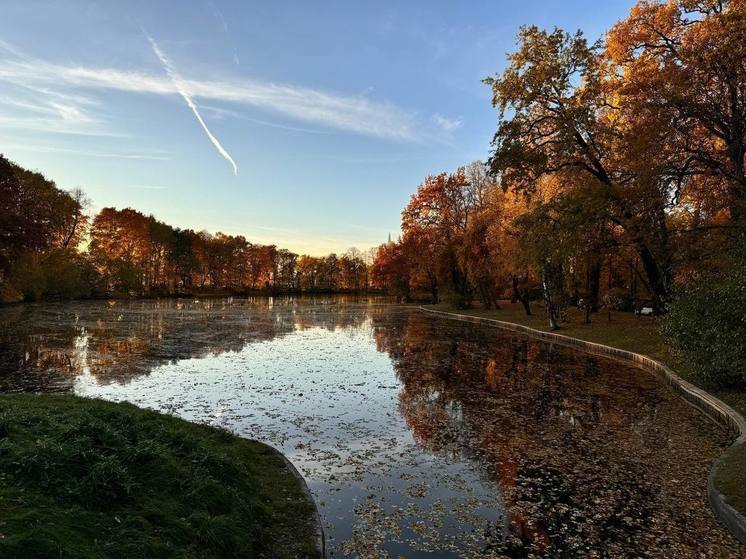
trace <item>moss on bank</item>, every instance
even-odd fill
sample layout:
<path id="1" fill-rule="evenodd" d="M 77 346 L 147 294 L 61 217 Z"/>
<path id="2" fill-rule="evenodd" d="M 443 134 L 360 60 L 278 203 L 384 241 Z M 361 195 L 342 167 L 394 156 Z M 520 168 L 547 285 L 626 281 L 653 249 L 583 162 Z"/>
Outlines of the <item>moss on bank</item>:
<path id="1" fill-rule="evenodd" d="M 698 385 L 686 364 L 673 355 L 661 338 L 654 317 L 638 317 L 630 313 L 614 311 L 594 314 L 590 324 L 585 324 L 583 312 L 575 308 L 568 308 L 566 322 L 561 323 L 561 328 L 557 333 L 638 353 L 647 355 L 668 365 L 684 378 Z M 725 464 L 720 468 L 716 481 L 717 486 L 728 502 L 742 514 L 746 515 L 746 447 L 742 446 L 726 456 Z M 501 302 L 501 309 L 477 309 L 457 310 L 446 304 L 432 305 L 438 310 L 511 322 L 543 331 L 550 331 L 548 321 L 542 308 L 535 305 L 533 316 L 527 316 L 520 304 Z M 746 417 L 746 391 L 714 388 L 710 386 L 702 386 L 707 390 Z"/>
<path id="2" fill-rule="evenodd" d="M 225 431 L 126 405 L 72 396 L 15 394 L 0 396 L 0 557 L 49 558 L 129 558 L 316 557 L 311 516 L 315 509 L 280 456 L 265 444 L 239 438 Z"/>

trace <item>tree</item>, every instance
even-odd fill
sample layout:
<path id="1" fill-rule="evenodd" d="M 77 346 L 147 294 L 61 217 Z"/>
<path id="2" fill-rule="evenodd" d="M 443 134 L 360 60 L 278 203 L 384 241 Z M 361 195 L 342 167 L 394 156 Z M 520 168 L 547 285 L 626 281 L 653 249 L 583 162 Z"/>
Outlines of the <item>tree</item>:
<path id="1" fill-rule="evenodd" d="M 378 247 L 374 262 L 372 275 L 373 285 L 377 288 L 390 293 L 405 301 L 409 300 L 410 294 L 410 278 L 411 264 L 410 255 L 406 254 L 402 242 L 389 242 Z"/>
<path id="2" fill-rule="evenodd" d="M 464 168 L 460 168 L 453 174 L 443 173 L 426 177 L 425 182 L 421 184 L 402 213 L 402 228 L 405 244 L 424 249 L 419 258 L 419 272 L 431 281 L 433 273 L 431 269 L 434 262 L 437 269 L 435 273 L 442 277 L 455 293 L 461 306 L 468 306 L 471 297 L 469 282 L 458 260 L 459 247 L 468 226 L 470 214 L 473 208 L 474 196 Z"/>
<path id="3" fill-rule="evenodd" d="M 151 253 L 151 227 L 148 218 L 139 212 L 130 208 L 120 210 L 110 207 L 102 209 L 95 217 L 91 225 L 89 254 L 104 283 L 105 290 L 117 290 L 141 292 L 147 288 L 148 272 Z"/>
<path id="4" fill-rule="evenodd" d="M 197 235 L 191 230 L 185 230 L 175 229 L 170 252 L 170 256 L 177 281 L 177 285 L 183 290 L 187 290 L 192 287 L 194 275 L 199 271 L 199 262 L 195 249 L 195 243 L 197 239 Z"/>
<path id="5" fill-rule="evenodd" d="M 300 289 L 306 291 L 314 292 L 318 289 L 319 263 L 319 259 L 308 255 L 303 255 L 298 258 L 297 265 Z"/>
<path id="6" fill-rule="evenodd" d="M 5 274 L 9 273 L 12 261 L 25 252 L 30 251 L 40 253 L 57 247 L 66 248 L 75 248 L 82 237 L 86 219 L 85 212 L 88 203 L 81 191 L 68 192 L 58 188 L 56 184 L 40 173 L 31 172 L 16 165 L 0 155 L 0 264 Z"/>
<path id="7" fill-rule="evenodd" d="M 91 208 L 91 201 L 81 188 L 76 188 L 69 192 L 69 199 L 65 201 L 66 211 L 63 211 L 63 215 L 66 219 L 62 222 L 62 228 L 60 232 L 61 242 L 61 247 L 65 249 L 74 249 L 78 247 L 85 235 L 88 224 L 88 216 L 86 212 Z"/>
<path id="8" fill-rule="evenodd" d="M 618 23 L 609 34 L 607 42 L 607 55 L 624 77 L 622 93 L 650 111 L 668 113 L 670 125 L 666 130 L 690 165 L 690 172 L 716 176 L 722 180 L 728 194 L 727 206 L 732 218 L 740 222 L 746 217 L 746 87 L 746 2 L 742 0 L 711 1 L 707 0 L 688 0 L 675 2 L 643 1 L 632 9 L 628 18 Z M 710 182 L 707 187 L 718 188 L 716 183 Z"/>
<path id="9" fill-rule="evenodd" d="M 563 187 L 571 188 L 576 182 L 588 182 L 605 198 L 608 219 L 620 227 L 640 257 L 656 307 L 660 309 L 669 295 L 672 280 L 671 255 L 665 214 L 673 179 L 666 151 L 648 142 L 639 141 L 652 126 L 649 122 L 644 130 L 629 125 L 635 111 L 615 102 L 618 91 L 613 88 L 614 82 L 607 79 L 599 45 L 589 45 L 580 32 L 570 35 L 558 29 L 550 33 L 534 27 L 523 27 L 519 34 L 519 49 L 509 57 L 510 65 L 501 76 L 485 80 L 493 89 L 493 104 L 499 108 L 501 121 L 493 142 L 493 153 L 489 163 L 494 174 L 500 176 L 504 187 L 520 192 L 532 193 L 541 177 L 556 175 L 563 179 Z"/>

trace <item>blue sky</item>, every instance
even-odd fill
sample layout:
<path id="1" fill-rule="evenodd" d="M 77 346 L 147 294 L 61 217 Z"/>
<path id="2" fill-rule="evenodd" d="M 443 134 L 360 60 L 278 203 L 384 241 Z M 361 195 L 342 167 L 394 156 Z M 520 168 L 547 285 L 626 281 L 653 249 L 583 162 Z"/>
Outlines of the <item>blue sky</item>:
<path id="1" fill-rule="evenodd" d="M 41 171 L 65 188 L 83 187 L 97 209 L 106 206 L 133 207 L 176 226 L 245 235 L 249 239 L 318 255 L 355 246 L 363 250 L 399 233 L 400 211 L 425 175 L 487 157 L 498 118 L 481 79 L 502 69 L 520 24 L 582 29 L 594 40 L 628 12 L 633 2 L 612 0 L 441 2 L 354 1 L 296 2 L 209 0 L 148 2 L 4 0 L 0 22 L 0 152 L 22 165 Z"/>

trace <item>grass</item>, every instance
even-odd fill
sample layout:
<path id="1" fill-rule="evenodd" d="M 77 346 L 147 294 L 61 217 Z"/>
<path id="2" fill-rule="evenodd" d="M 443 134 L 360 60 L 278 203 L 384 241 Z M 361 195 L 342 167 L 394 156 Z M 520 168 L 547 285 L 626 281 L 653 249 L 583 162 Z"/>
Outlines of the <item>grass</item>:
<path id="1" fill-rule="evenodd" d="M 716 474 L 715 481 L 716 486 L 724 496 L 727 503 L 743 514 L 746 512 L 746 443 L 734 448 L 724 456 L 723 460 Z"/>
<path id="2" fill-rule="evenodd" d="M 584 324 L 584 313 L 575 308 L 568 308 L 566 320 L 557 332 L 566 335 L 642 353 L 645 353 L 657 358 L 655 354 L 663 355 L 665 348 L 657 332 L 655 321 L 652 317 L 637 317 L 630 313 L 612 311 L 610 317 L 607 312 L 593 314 L 591 324 Z M 499 310 L 478 308 L 455 311 L 463 314 L 478 316 L 522 324 L 538 330 L 550 331 L 547 318 L 542 307 L 532 303 L 532 316 L 527 316 L 519 303 L 502 302 Z M 454 312 L 447 304 L 440 303 L 432 308 Z"/>
<path id="3" fill-rule="evenodd" d="M 687 380 L 701 386 L 746 417 L 746 391 L 713 387 L 700 382 L 692 374 L 685 361 L 673 354 L 663 341 L 658 332 L 655 317 L 637 317 L 631 313 L 615 311 L 593 314 L 591 323 L 586 325 L 583 312 L 576 308 L 568 308 L 566 320 L 557 332 L 569 336 L 647 355 L 668 365 Z M 718 487 L 731 505 L 746 516 L 746 445 L 728 453 L 723 467 L 719 470 L 716 482 Z M 532 306 L 532 316 L 527 316 L 520 304 L 501 302 L 501 309 L 478 309 L 457 310 L 445 303 L 433 305 L 434 309 L 516 323 L 543 331 L 550 331 L 544 309 L 536 304 Z"/>
<path id="4" fill-rule="evenodd" d="M 263 443 L 242 439 L 227 432 L 123 404 L 70 396 L 16 394 L 0 396 L 0 557 L 47 558 L 135 558 L 316 557 L 310 520 L 314 504 L 308 501 L 297 479 L 288 471 L 282 458 Z"/>

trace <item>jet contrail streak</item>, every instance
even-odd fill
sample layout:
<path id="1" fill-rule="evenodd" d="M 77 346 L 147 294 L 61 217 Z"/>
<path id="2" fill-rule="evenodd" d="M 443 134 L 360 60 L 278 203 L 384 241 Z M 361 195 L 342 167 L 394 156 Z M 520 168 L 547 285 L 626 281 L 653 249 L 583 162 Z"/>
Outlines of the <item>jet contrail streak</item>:
<path id="1" fill-rule="evenodd" d="M 232 166 L 235 174 L 237 177 L 237 165 L 230 155 L 211 132 L 201 116 L 185 87 L 181 78 L 174 68 L 170 60 L 160 48 L 152 37 L 151 37 L 143 30 L 144 34 L 150 43 L 154 52 L 162 64 L 178 93 L 182 96 L 204 130 L 206 134 L 217 150 Z"/>

